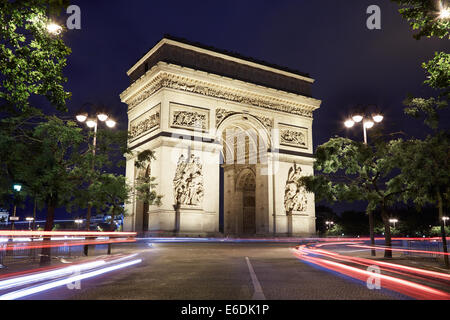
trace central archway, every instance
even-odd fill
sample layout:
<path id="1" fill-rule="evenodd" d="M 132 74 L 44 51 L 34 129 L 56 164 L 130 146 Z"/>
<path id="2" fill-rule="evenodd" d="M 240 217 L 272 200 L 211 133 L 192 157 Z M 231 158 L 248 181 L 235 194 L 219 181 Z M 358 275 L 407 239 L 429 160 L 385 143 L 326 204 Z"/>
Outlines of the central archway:
<path id="1" fill-rule="evenodd" d="M 256 180 L 255 173 L 250 169 L 248 168 L 243 170 L 238 178 L 236 191 L 242 199 L 242 234 L 247 235 L 256 235 L 256 205 L 255 200 L 256 184 Z"/>
<path id="2" fill-rule="evenodd" d="M 256 117 L 243 113 L 239 113 L 225 118 L 219 126 L 218 131 L 218 140 L 222 145 L 221 181 L 220 196 L 221 201 L 220 208 L 221 216 L 220 220 L 223 225 L 221 229 L 227 235 L 238 235 L 252 236 L 258 234 L 264 234 L 269 231 L 268 210 L 268 200 L 265 192 L 268 188 L 267 163 L 267 154 L 270 147 L 270 132 Z"/>

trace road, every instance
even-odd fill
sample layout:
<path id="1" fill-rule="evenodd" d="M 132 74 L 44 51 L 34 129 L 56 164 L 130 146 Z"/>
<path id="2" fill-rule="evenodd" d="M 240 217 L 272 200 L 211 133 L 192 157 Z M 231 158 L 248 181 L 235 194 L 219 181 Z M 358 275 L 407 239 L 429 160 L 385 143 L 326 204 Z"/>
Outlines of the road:
<path id="1" fill-rule="evenodd" d="M 29 299 L 54 299 L 95 300 L 99 299 L 178 300 L 262 300 L 378 300 L 409 299 L 405 296 L 385 289 L 377 290 L 369 290 L 364 282 L 352 279 L 299 260 L 292 252 L 293 244 L 243 243 L 160 243 L 149 246 L 147 242 L 141 240 L 139 253 L 142 263 L 127 268 L 82 281 L 79 289 L 70 290 L 65 286 L 27 297 Z"/>

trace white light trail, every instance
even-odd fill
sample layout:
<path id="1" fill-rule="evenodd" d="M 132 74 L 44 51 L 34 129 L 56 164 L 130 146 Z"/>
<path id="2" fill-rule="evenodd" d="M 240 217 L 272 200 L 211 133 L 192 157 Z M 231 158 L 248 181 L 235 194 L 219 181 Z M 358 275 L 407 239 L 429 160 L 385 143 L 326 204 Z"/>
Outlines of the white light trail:
<path id="1" fill-rule="evenodd" d="M 138 259 L 109 267 L 103 268 L 99 270 L 89 272 L 85 274 L 75 276 L 64 279 L 59 280 L 34 287 L 16 291 L 5 294 L 0 296 L 0 300 L 13 300 L 21 298 L 51 289 L 71 283 L 100 275 L 106 273 L 120 269 L 137 264 L 142 262 L 142 259 Z"/>

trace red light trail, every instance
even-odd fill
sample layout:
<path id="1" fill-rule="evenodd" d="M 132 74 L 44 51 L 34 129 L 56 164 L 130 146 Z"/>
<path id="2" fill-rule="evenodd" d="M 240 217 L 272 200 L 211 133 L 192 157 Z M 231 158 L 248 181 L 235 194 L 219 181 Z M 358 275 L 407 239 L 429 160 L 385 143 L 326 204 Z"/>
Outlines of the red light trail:
<path id="1" fill-rule="evenodd" d="M 358 247 L 371 248 L 371 246 L 360 246 L 350 242 L 331 242 L 298 246 L 294 253 L 295 256 L 302 260 L 362 281 L 366 281 L 375 277 L 379 279 L 382 287 L 408 296 L 416 299 L 427 300 L 450 300 L 450 294 L 446 292 L 418 283 L 403 279 L 405 277 L 423 282 L 436 284 L 450 288 L 450 274 L 443 273 L 375 260 L 343 255 L 327 250 L 315 248 L 320 247 L 334 245 L 344 245 L 352 247 Z M 376 266 L 380 268 L 380 271 L 397 274 L 403 278 L 399 278 L 390 275 L 382 274 L 376 274 L 361 268 L 371 267 Z M 341 262 L 351 263 L 354 267 Z M 428 253 L 436 253 L 432 252 L 424 251 Z"/>

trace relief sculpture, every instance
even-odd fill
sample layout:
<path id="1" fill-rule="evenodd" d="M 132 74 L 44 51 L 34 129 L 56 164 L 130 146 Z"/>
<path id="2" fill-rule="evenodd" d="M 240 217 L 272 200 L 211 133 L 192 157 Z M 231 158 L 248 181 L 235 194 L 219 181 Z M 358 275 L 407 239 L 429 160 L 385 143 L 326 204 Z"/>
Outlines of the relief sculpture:
<path id="1" fill-rule="evenodd" d="M 136 123 L 132 122 L 130 126 L 129 134 L 131 138 L 132 139 L 133 139 L 150 130 L 159 126 L 160 120 L 160 116 L 159 112 L 157 112 Z"/>
<path id="2" fill-rule="evenodd" d="M 174 111 L 172 125 L 176 126 L 196 128 L 206 130 L 207 128 L 207 117 L 205 114 L 201 114 L 196 112 L 184 111 L 176 111 L 175 113 Z"/>
<path id="3" fill-rule="evenodd" d="M 203 181 L 202 165 L 199 158 L 192 155 L 188 161 L 183 154 L 181 155 L 178 161 L 176 172 L 173 180 L 174 186 L 175 203 L 179 203 L 180 205 L 199 206 L 202 204 L 204 194 Z"/>
<path id="4" fill-rule="evenodd" d="M 301 132 L 289 130 L 282 130 L 281 137 L 281 143 L 291 145 L 305 147 L 307 146 L 306 141 L 305 134 Z"/>
<path id="5" fill-rule="evenodd" d="M 300 185 L 298 180 L 302 175 L 302 170 L 300 166 L 296 164 L 289 169 L 288 178 L 286 183 L 284 200 L 286 212 L 289 215 L 304 212 L 307 210 L 307 204 L 306 191 L 304 187 Z"/>

